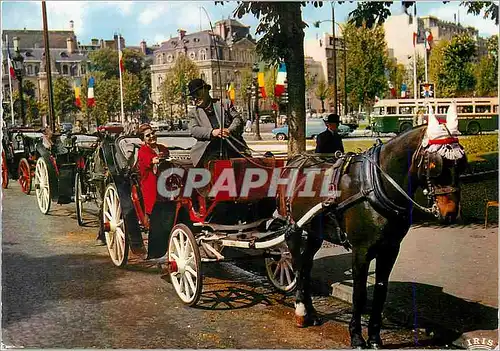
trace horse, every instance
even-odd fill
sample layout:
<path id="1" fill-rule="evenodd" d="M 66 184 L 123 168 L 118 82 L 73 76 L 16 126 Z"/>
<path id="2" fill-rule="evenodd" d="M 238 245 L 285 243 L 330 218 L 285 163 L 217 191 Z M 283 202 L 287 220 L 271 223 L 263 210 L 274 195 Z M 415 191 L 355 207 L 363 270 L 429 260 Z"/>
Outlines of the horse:
<path id="1" fill-rule="evenodd" d="M 383 144 L 379 141 L 368 151 L 361 153 L 348 153 L 333 161 L 316 155 L 304 155 L 290 159 L 282 173 L 283 177 L 295 167 L 302 169 L 313 167 L 332 173 L 329 187 L 338 190 L 328 195 L 305 197 L 298 196 L 303 179 L 291 193 L 285 194 L 283 185 L 278 190 L 278 213 L 289 221 L 285 236 L 292 258 L 292 264 L 297 276 L 298 284 L 295 300 L 295 318 L 298 328 L 321 324 L 321 320 L 313 307 L 311 295 L 311 272 L 314 256 L 325 240 L 338 244 L 332 234 L 340 226 L 352 248 L 353 302 L 349 329 L 352 348 L 378 348 L 382 346 L 380 334 L 383 307 L 387 296 L 388 280 L 400 250 L 400 246 L 412 223 L 412 211 L 414 207 L 434 216 L 444 223 L 451 223 L 456 220 L 460 210 L 460 192 L 459 175 L 467 165 L 467 159 L 463 148 L 458 141 L 458 122 L 454 103 L 448 110 L 446 124 L 439 123 L 430 109 L 428 125 L 413 128 Z M 367 281 L 369 266 L 372 259 L 376 259 L 376 283 L 374 287 L 372 308 L 368 328 L 368 341 L 362 337 L 361 317 L 367 298 Z M 424 207 L 413 200 L 415 192 L 420 186 L 428 198 L 430 207 Z M 318 189 L 320 183 L 314 180 L 313 189 Z"/>

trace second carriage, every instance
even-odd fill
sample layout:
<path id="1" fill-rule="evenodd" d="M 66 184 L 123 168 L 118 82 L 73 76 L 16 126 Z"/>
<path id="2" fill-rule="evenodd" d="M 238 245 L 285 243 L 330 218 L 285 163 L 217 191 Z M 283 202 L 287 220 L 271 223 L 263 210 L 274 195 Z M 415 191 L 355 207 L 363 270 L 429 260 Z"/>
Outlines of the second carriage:
<path id="1" fill-rule="evenodd" d="M 191 306 L 196 304 L 201 296 L 203 281 L 201 262 L 223 262 L 225 248 L 253 249 L 261 252 L 264 256 L 267 277 L 274 287 L 283 292 L 292 292 L 296 286 L 296 279 L 291 262 L 291 256 L 285 243 L 283 219 L 272 217 L 276 209 L 276 198 L 267 197 L 268 184 L 264 184 L 243 197 L 223 192 L 211 194 L 212 181 L 205 189 L 195 190 L 192 196 L 181 196 L 186 183 L 186 176 L 193 167 L 189 155 L 190 149 L 197 141 L 186 133 L 168 133 L 158 136 L 158 143 L 166 145 L 170 152 L 170 157 L 160 162 L 159 171 L 181 170 L 182 175 L 174 174 L 166 179 L 166 188 L 179 189 L 179 195 L 166 199 L 158 195 L 160 201 L 166 201 L 173 205 L 169 215 L 173 217 L 173 224 L 169 231 L 167 254 L 160 261 L 168 265 L 172 283 L 180 299 L 186 304 Z M 144 214 L 144 208 L 138 174 L 136 166 L 138 151 L 142 143 L 139 138 L 125 136 L 102 145 L 106 163 L 113 180 L 107 185 L 102 208 L 101 225 L 106 237 L 106 242 L 111 259 L 116 266 L 126 266 L 132 242 L 138 237 L 147 241 L 148 223 Z M 272 157 L 254 157 L 226 160 L 217 160 L 210 162 L 207 170 L 214 180 L 227 169 L 234 169 L 236 185 L 240 191 L 243 182 L 243 177 L 247 168 L 258 168 L 263 172 L 270 172 L 284 165 L 285 160 Z"/>

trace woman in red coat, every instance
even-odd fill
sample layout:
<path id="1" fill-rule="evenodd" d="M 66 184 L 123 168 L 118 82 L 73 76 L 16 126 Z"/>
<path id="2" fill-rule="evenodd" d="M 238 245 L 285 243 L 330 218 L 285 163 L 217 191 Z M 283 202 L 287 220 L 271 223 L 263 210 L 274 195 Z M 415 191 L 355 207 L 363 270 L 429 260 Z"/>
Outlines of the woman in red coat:
<path id="1" fill-rule="evenodd" d="M 155 133 L 149 124 L 142 124 L 139 130 L 139 133 L 144 143 L 140 148 L 138 152 L 138 167 L 140 175 L 141 188 L 145 207 L 145 213 L 150 216 L 156 200 L 157 192 L 157 179 L 159 174 L 157 174 L 157 166 L 159 162 L 159 156 L 168 157 L 169 153 L 168 148 L 163 145 L 157 143 L 157 138 Z"/>
<path id="2" fill-rule="evenodd" d="M 168 238 L 163 237 L 165 232 L 171 232 L 168 228 L 173 224 L 173 220 L 171 204 L 166 204 L 156 203 L 157 193 L 157 180 L 159 175 L 157 170 L 160 157 L 168 157 L 169 151 L 167 147 L 157 143 L 156 135 L 149 124 L 140 125 L 139 134 L 144 143 L 140 148 L 138 152 L 138 159 L 137 164 L 140 175 L 141 190 L 143 198 L 146 216 L 146 222 L 150 220 L 148 244 L 148 259 L 158 258 L 164 255 L 166 251 Z"/>

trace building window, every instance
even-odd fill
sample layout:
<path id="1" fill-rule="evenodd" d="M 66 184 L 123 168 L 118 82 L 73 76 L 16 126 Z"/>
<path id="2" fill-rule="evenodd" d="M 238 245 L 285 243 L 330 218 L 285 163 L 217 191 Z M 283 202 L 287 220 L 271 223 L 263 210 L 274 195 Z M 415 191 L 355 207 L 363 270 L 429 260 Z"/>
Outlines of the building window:
<path id="1" fill-rule="evenodd" d="M 158 83 L 157 90 L 160 90 L 163 80 L 163 77 L 162 76 L 158 76 Z"/>
<path id="2" fill-rule="evenodd" d="M 206 77 L 205 73 L 201 73 L 201 79 L 206 82 Z"/>
<path id="3" fill-rule="evenodd" d="M 206 56 L 206 51 L 207 50 L 203 49 L 199 51 L 199 59 L 203 61 L 207 59 Z"/>
<path id="4" fill-rule="evenodd" d="M 67 65 L 63 65 L 62 68 L 62 74 L 64 75 L 68 75 L 68 67 Z"/>
<path id="5" fill-rule="evenodd" d="M 191 60 L 195 60 L 196 57 L 195 52 L 191 52 L 189 53 L 189 57 Z"/>
<path id="6" fill-rule="evenodd" d="M 31 64 L 27 66 L 27 75 L 33 75 L 33 67 Z"/>
<path id="7" fill-rule="evenodd" d="M 166 61 L 167 60 L 166 55 L 164 52 L 162 55 L 162 63 L 163 65 Z"/>
<path id="8" fill-rule="evenodd" d="M 36 76 L 39 72 L 39 66 L 37 65 L 35 65 L 35 74 Z"/>
<path id="9" fill-rule="evenodd" d="M 167 62 L 169 62 L 169 63 L 173 61 L 173 57 L 170 53 L 167 57 Z"/>
<path id="10" fill-rule="evenodd" d="M 81 75 L 84 75 L 86 72 L 85 65 L 82 65 L 80 68 Z"/>

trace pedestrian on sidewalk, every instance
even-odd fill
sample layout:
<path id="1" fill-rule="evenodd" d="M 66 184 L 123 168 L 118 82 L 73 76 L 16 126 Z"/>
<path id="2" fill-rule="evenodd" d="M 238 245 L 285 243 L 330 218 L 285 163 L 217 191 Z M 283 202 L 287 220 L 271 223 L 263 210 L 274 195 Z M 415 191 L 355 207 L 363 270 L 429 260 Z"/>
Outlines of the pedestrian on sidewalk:
<path id="1" fill-rule="evenodd" d="M 250 118 L 248 119 L 247 120 L 245 128 L 245 132 L 250 133 L 252 128 L 252 122 Z"/>

